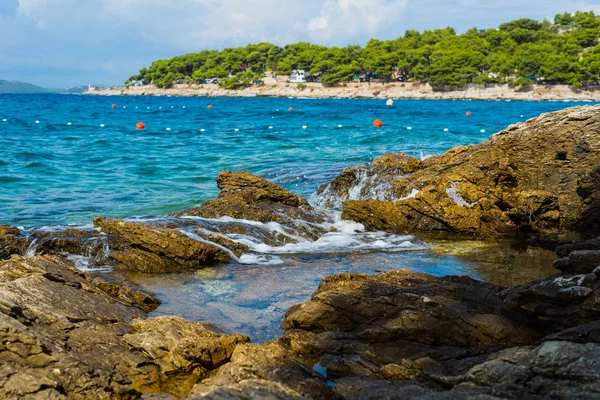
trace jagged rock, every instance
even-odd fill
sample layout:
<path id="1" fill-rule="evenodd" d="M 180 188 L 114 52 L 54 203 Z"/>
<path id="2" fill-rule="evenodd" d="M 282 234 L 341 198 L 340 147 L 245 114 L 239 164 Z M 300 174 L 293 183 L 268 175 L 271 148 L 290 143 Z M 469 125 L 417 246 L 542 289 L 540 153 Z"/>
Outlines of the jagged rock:
<path id="1" fill-rule="evenodd" d="M 600 319 L 570 328 L 558 333 L 552 334 L 547 337 L 546 340 L 563 341 L 567 341 L 577 343 L 589 343 L 591 342 L 600 344 Z"/>
<path id="2" fill-rule="evenodd" d="M 178 231 L 159 228 L 146 224 L 129 222 L 118 220 L 113 220 L 103 217 L 94 219 L 94 226 L 101 228 L 103 232 L 118 238 L 110 255 L 117 263 L 118 267 L 133 271 L 152 273 L 172 272 L 193 269 L 199 269 L 220 262 L 229 261 L 229 255 L 225 251 L 214 245 L 195 240 Z"/>
<path id="3" fill-rule="evenodd" d="M 547 341 L 537 347 L 519 347 L 510 349 L 491 355 L 487 361 L 474 367 L 466 375 L 455 377 L 448 377 L 443 380 L 454 385 L 467 383 L 481 387 L 508 387 L 525 388 L 529 393 L 519 391 L 520 396 L 510 396 L 514 398 L 534 396 L 542 398 L 600 398 L 600 371 L 597 367 L 600 363 L 600 344 L 594 343 L 588 343 L 584 344 L 561 341 Z"/>
<path id="4" fill-rule="evenodd" d="M 505 290 L 499 294 L 506 305 L 514 310 L 525 314 L 539 326 L 551 332 L 565 329 L 589 322 L 597 319 L 600 311 L 600 280 L 595 274 L 566 275 L 556 276 L 548 279 L 514 287 Z"/>
<path id="5" fill-rule="evenodd" d="M 11 255 L 16 254 L 24 255 L 30 243 L 30 242 L 22 233 L 18 228 L 13 227 L 6 225 L 0 225 L 0 260 L 10 258 Z"/>
<path id="6" fill-rule="evenodd" d="M 241 335 L 228 335 L 216 332 L 216 329 L 208 324 L 190 322 L 181 318 L 169 316 L 145 319 L 137 319 L 131 322 L 131 331 L 122 338 L 133 348 L 138 350 L 160 367 L 161 373 L 165 376 L 177 374 L 187 377 L 177 381 L 178 387 L 170 390 L 180 393 L 187 393 L 197 381 L 208 376 L 211 371 L 228 362 L 235 348 L 240 344 L 249 342 L 249 338 Z"/>
<path id="7" fill-rule="evenodd" d="M 231 357 L 231 361 L 223 366 L 211 377 L 202 381 L 195 386 L 192 392 L 200 398 L 219 399 L 225 398 L 254 399 L 302 399 L 306 398 L 318 400 L 337 399 L 342 398 L 327 386 L 323 378 L 307 366 L 294 358 L 293 354 L 275 342 L 268 342 L 262 345 L 250 344 L 245 344 L 236 347 Z"/>
<path id="8" fill-rule="evenodd" d="M 559 276 L 507 289 L 461 277 L 439 278 L 407 271 L 395 271 L 371 276 L 355 274 L 342 274 L 324 279 L 311 300 L 289 310 L 282 325 L 285 334 L 279 341 L 300 357 L 317 360 L 329 379 L 334 380 L 336 392 L 352 399 L 414 399 L 549 398 L 600 398 L 598 371 L 600 352 L 600 295 L 598 279 L 594 274 Z"/>
<path id="9" fill-rule="evenodd" d="M 558 256 L 562 258 L 568 257 L 573 251 L 594 250 L 600 250 L 600 236 L 598 238 L 580 241 L 577 241 L 563 244 L 556 247 L 555 250 Z"/>
<path id="10" fill-rule="evenodd" d="M 400 172 L 384 173 L 381 165 L 389 161 L 381 160 L 368 167 L 347 171 L 329 186 L 329 194 L 348 198 L 347 193 L 359 191 L 364 194 L 344 204 L 343 218 L 362 223 L 370 230 L 383 230 L 397 232 L 439 232 L 489 236 L 531 232 L 544 234 L 573 231 L 587 233 L 600 232 L 600 106 L 585 106 L 545 114 L 524 123 L 513 125 L 491 137 L 489 141 L 482 144 L 455 148 L 440 156 L 425 159 L 408 174 Z M 357 187 L 354 182 L 374 176 L 370 189 Z M 392 160 L 390 170 L 395 171 Z M 356 175 L 353 180 L 348 174 Z"/>
<path id="11" fill-rule="evenodd" d="M 577 250 L 571 252 L 568 256 L 555 261 L 554 264 L 555 268 L 559 269 L 565 273 L 591 273 L 596 267 L 600 266 L 600 250 Z"/>
<path id="12" fill-rule="evenodd" d="M 262 178 L 245 172 L 222 171 L 216 178 L 220 193 L 216 199 L 208 201 L 197 207 L 187 209 L 177 214 L 207 218 L 216 218 L 227 217 L 257 221 L 265 223 L 272 222 L 286 222 L 288 226 L 296 228 L 299 235 L 314 239 L 326 232 L 311 225 L 311 229 L 307 229 L 306 224 L 293 221 L 301 220 L 313 223 L 322 223 L 325 219 L 311 207 L 306 200 L 277 185 Z M 224 233 L 245 233 L 225 231 Z"/>
<path id="13" fill-rule="evenodd" d="M 8 399 L 19 398 L 138 398 L 140 393 L 139 389 L 147 383 L 153 383 L 156 368 L 150 365 L 137 367 L 144 364 L 145 360 L 129 350 L 119 338 L 130 321 L 146 314 L 141 308 L 149 308 L 148 300 L 138 305 L 139 297 L 113 296 L 104 291 L 93 281 L 61 259 L 49 256 L 27 258 L 14 255 L 10 260 L 0 262 L 0 374 L 0 397 Z M 115 291 L 119 291 L 114 285 L 106 283 Z M 154 308 L 159 303 L 154 299 Z"/>
<path id="14" fill-rule="evenodd" d="M 340 208 L 342 203 L 348 200 L 358 200 L 368 198 L 375 198 L 379 200 L 395 200 L 395 195 L 391 190 L 391 185 L 386 181 L 386 177 L 395 176 L 402 176 L 416 172 L 423 167 L 422 161 L 404 154 L 389 153 L 374 159 L 371 167 L 361 166 L 352 166 L 347 168 L 332 181 L 320 187 L 316 193 L 321 205 L 327 208 Z"/>
<path id="15" fill-rule="evenodd" d="M 555 261 L 554 267 L 565 273 L 590 273 L 600 265 L 600 238 L 593 239 L 573 242 L 561 245 L 556 248 L 556 253 L 561 258 Z"/>
<path id="16" fill-rule="evenodd" d="M 214 234 L 207 234 L 200 230 L 196 230 L 196 233 L 200 236 L 211 242 L 218 244 L 227 248 L 230 250 L 238 257 L 249 251 L 249 247 L 241 243 L 233 241 L 222 235 Z"/>
<path id="17" fill-rule="evenodd" d="M 85 255 L 91 257 L 95 257 L 103 251 L 102 235 L 98 232 L 93 230 L 67 229 L 61 231 L 49 231 L 45 230 L 37 231 L 33 231 L 30 236 L 34 242 L 36 254 L 40 255 L 47 254 L 70 254 Z"/>
<path id="18" fill-rule="evenodd" d="M 22 257 L 14 256 L 9 260 L 0 262 L 0 398 L 5 399 L 34 399 L 41 398 L 64 399 L 138 399 L 145 395 L 158 395 L 171 394 L 181 398 L 185 397 L 196 382 L 212 375 L 216 369 L 229 361 L 237 346 L 248 342 L 249 338 L 239 335 L 229 335 L 218 332 L 208 324 L 194 323 L 175 317 L 161 317 L 145 319 L 146 313 L 155 309 L 159 303 L 155 298 L 126 286 L 92 278 L 80 272 L 62 258 L 51 256 Z"/>
<path id="19" fill-rule="evenodd" d="M 141 350 L 151 359 L 156 361 L 162 368 L 164 373 L 171 373 L 177 370 L 183 370 L 190 372 L 197 368 L 202 368 L 206 370 L 216 369 L 228 361 L 237 345 L 249 342 L 249 338 L 241 335 L 227 335 L 219 332 L 215 327 L 205 323 L 193 323 L 182 318 L 171 316 L 163 316 L 154 318 L 142 319 L 137 319 L 131 322 L 132 329 L 124 336 L 124 340 L 135 348 Z"/>
<path id="20" fill-rule="evenodd" d="M 403 340 L 425 345 L 449 346 L 466 348 L 490 344 L 514 345 L 532 342 L 537 337 L 536 333 L 515 323 L 502 315 L 506 308 L 498 296 L 502 288 L 465 277 L 455 277 L 437 278 L 430 275 L 401 270 L 371 276 L 356 274 L 340 274 L 324 279 L 310 301 L 289 310 L 281 327 L 288 331 L 298 330 L 316 333 L 330 333 L 348 340 L 360 340 L 366 343 L 390 343 Z"/>

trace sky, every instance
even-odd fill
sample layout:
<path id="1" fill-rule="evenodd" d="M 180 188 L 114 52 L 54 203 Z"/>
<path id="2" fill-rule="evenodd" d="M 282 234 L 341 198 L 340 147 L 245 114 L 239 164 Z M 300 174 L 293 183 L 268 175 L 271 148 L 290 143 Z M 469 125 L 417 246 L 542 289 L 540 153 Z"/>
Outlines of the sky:
<path id="1" fill-rule="evenodd" d="M 326 45 L 364 44 L 371 38 L 388 39 L 400 36 L 408 29 L 426 30 L 451 26 L 461 33 L 472 27 L 495 28 L 501 23 L 524 17 L 540 20 L 544 18 L 552 19 L 556 13 L 579 10 L 600 12 L 600 0 L 362 0 L 61 0 L 0 0 L 0 79 L 24 81 L 46 87 L 66 87 L 88 84 L 110 85 L 121 84 L 143 66 L 147 66 L 154 60 L 209 49 L 219 49 L 267 41 L 279 45 L 303 41 Z"/>

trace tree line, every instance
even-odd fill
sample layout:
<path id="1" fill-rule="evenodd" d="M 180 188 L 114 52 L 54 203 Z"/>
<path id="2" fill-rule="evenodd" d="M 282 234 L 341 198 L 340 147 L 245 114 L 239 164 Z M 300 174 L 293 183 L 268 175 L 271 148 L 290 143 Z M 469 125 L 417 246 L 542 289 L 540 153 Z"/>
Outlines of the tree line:
<path id="1" fill-rule="evenodd" d="M 175 82 L 199 82 L 211 78 L 223 78 L 220 85 L 230 88 L 248 86 L 268 70 L 276 71 L 277 75 L 286 75 L 299 68 L 319 77 L 324 85 L 335 85 L 346 82 L 356 75 L 370 75 L 385 81 L 397 79 L 427 82 L 437 89 L 448 89 L 471 83 L 507 83 L 513 85 L 530 85 L 535 82 L 568 84 L 577 87 L 600 84 L 600 19 L 593 11 L 557 14 L 552 22 L 545 20 L 540 22 L 525 18 L 501 24 L 498 28 L 481 30 L 473 28 L 459 36 L 452 27 L 423 31 L 409 30 L 401 37 L 391 40 L 370 40 L 365 46 L 329 47 L 303 42 L 280 47 L 269 43 L 252 44 L 244 47 L 210 50 L 154 61 L 151 66 L 143 68 L 126 82 L 141 81 L 161 87 L 170 87 Z"/>

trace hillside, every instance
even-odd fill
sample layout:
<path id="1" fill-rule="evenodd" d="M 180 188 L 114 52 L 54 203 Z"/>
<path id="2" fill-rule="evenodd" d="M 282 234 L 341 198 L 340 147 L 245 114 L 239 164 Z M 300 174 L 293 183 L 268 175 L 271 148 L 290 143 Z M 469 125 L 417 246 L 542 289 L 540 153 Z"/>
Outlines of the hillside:
<path id="1" fill-rule="evenodd" d="M 88 89 L 87 87 L 81 86 L 70 88 L 63 89 L 43 88 L 32 84 L 16 81 L 0 80 L 0 94 L 11 94 L 34 93 L 59 93 L 63 94 L 74 93 L 81 93 Z"/>
<path id="2" fill-rule="evenodd" d="M 38 86 L 32 84 L 16 81 L 12 81 L 0 80 L 0 93 L 42 93 L 47 92 L 47 89 L 42 88 Z"/>
<path id="3" fill-rule="evenodd" d="M 226 89 L 247 87 L 267 70 L 282 75 L 288 75 L 294 70 L 301 69 L 323 85 L 332 86 L 349 82 L 356 76 L 367 81 L 394 81 L 427 83 L 437 90 L 447 90 L 469 84 L 508 84 L 512 86 L 524 87 L 536 84 L 567 84 L 574 88 L 597 86 L 600 81 L 600 20 L 592 11 L 557 14 L 553 22 L 546 20 L 540 22 L 526 18 L 500 24 L 497 29 L 471 29 L 460 35 L 451 27 L 420 32 L 411 29 L 398 39 L 386 40 L 371 39 L 365 46 L 329 47 L 302 42 L 281 47 L 267 43 L 254 44 L 243 47 L 204 51 L 156 61 L 148 68 L 144 67 L 127 81 L 143 81 L 160 87 L 170 87 L 176 81 L 199 82 L 209 78 L 224 78 L 220 84 Z"/>

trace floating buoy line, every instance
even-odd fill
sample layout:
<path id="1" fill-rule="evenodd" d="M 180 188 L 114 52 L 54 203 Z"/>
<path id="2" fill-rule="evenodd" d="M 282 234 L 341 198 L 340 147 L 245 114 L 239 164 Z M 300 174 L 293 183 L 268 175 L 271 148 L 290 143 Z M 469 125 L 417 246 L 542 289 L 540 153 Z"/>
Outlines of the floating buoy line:
<path id="1" fill-rule="evenodd" d="M 379 119 L 375 119 L 372 125 L 376 128 L 383 128 L 383 121 Z M 147 127 L 144 122 L 138 122 L 135 126 L 136 130 L 143 130 Z M 471 116 L 473 115 L 471 111 L 466 111 L 464 116 Z M 303 125 L 300 127 L 304 130 L 308 129 L 308 125 Z M 406 126 L 406 130 L 410 131 L 414 128 L 411 126 Z M 111 104 L 112 110 L 117 108 L 117 104 Z M 208 104 L 207 106 L 208 110 L 213 108 L 213 104 Z M 342 124 L 332 125 L 338 128 L 343 128 Z M 443 128 L 443 132 L 448 132 L 451 130 L 448 128 Z M 480 129 L 479 133 L 486 133 L 486 129 Z M 72 126 L 72 122 L 69 121 L 65 124 L 68 126 Z M 287 111 L 294 111 L 294 107 L 289 107 Z M 173 129 L 170 127 L 165 127 L 166 131 L 170 131 Z M 238 128 L 233 128 L 234 132 L 238 132 L 241 130 Z M 203 127 L 198 131 L 203 132 L 207 131 Z M 99 127 L 103 128 L 107 126 L 103 124 L 99 124 Z M 40 124 L 40 120 L 35 120 L 34 123 L 36 124 Z M 3 117 L 2 122 L 8 122 L 8 119 L 4 118 Z M 268 126 L 269 131 L 270 130 L 274 129 L 272 125 Z M 127 108 L 127 106 L 122 106 L 123 110 Z M 186 106 L 182 106 L 182 109 L 187 109 Z M 163 107 L 159 105 L 158 109 L 162 109 Z M 139 106 L 135 106 L 135 110 L 139 108 Z M 171 110 L 175 108 L 175 106 L 171 106 Z M 524 115 L 520 115 L 520 118 L 524 118 Z M 148 111 L 151 107 L 147 106 Z M 328 127 L 325 124 L 324 127 Z M 392 102 L 393 105 L 393 99 Z"/>

